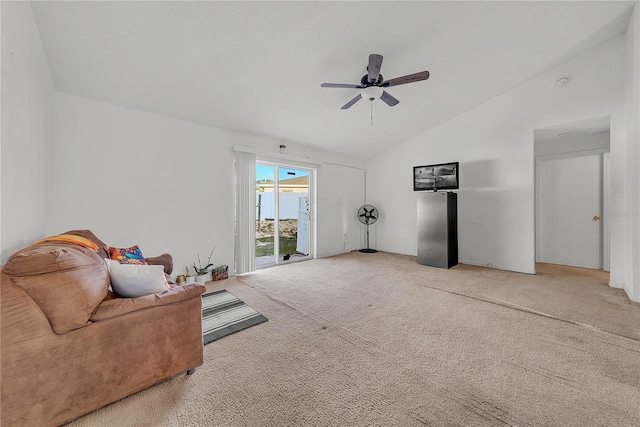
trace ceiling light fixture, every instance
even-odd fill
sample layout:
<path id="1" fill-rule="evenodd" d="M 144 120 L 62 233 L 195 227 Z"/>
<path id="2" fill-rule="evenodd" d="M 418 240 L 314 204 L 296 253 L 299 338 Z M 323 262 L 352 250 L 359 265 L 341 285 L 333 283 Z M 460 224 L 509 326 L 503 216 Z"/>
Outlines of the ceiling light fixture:
<path id="1" fill-rule="evenodd" d="M 376 86 L 370 86 L 362 90 L 362 97 L 370 101 L 372 101 L 382 96 L 383 88 Z"/>
<path id="2" fill-rule="evenodd" d="M 559 87 L 562 87 L 568 84 L 569 80 L 569 78 L 567 77 L 562 77 L 556 81 L 556 85 Z"/>

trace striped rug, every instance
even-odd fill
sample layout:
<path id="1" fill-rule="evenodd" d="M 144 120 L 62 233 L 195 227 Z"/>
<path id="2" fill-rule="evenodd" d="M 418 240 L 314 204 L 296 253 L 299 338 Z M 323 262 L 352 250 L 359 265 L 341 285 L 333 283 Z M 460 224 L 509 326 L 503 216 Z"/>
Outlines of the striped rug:
<path id="1" fill-rule="evenodd" d="M 205 345 L 220 338 L 266 321 L 269 320 L 267 318 L 249 306 L 229 292 L 223 289 L 223 290 L 213 292 L 202 295 L 202 323 L 204 343 Z"/>

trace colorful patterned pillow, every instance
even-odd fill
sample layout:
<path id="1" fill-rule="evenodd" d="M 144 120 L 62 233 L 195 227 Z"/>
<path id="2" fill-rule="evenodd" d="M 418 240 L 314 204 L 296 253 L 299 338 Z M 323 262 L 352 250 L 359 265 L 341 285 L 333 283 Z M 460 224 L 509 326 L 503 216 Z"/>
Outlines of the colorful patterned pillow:
<path id="1" fill-rule="evenodd" d="M 136 245 L 129 248 L 117 248 L 109 247 L 109 253 L 110 259 L 118 261 L 122 264 L 126 264 L 145 265 L 147 264 L 138 246 Z"/>

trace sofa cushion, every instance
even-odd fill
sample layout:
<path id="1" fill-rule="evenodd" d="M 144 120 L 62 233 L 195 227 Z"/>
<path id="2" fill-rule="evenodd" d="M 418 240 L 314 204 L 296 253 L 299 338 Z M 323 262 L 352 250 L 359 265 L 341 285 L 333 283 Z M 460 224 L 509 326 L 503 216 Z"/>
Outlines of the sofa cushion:
<path id="1" fill-rule="evenodd" d="M 113 290 L 118 297 L 134 298 L 146 295 L 163 292 L 170 289 L 165 276 L 164 270 L 162 265 L 146 265 L 122 264 L 118 261 L 105 259 L 104 262 L 107 263 Z"/>
<path id="2" fill-rule="evenodd" d="M 109 283 L 109 276 L 105 265 L 101 257 L 90 249 L 72 243 L 54 242 L 45 242 L 27 248 L 11 256 L 3 268 L 3 272 L 12 278 L 14 283 L 34 300 L 48 319 L 56 333 L 61 334 L 87 325 L 89 318 L 106 296 Z"/>
<path id="3" fill-rule="evenodd" d="M 206 291 L 206 287 L 202 284 L 198 283 L 190 283 L 182 286 L 178 286 L 160 293 L 143 296 L 136 298 L 118 298 L 103 302 L 90 319 L 93 322 L 105 321 L 120 316 L 132 313 L 133 312 L 163 305 L 172 305 L 197 297 Z"/>
<path id="4" fill-rule="evenodd" d="M 71 235 L 75 235 L 83 237 L 95 243 L 98 247 L 98 255 L 103 258 L 109 258 L 108 250 L 108 246 L 96 236 L 92 231 L 88 230 L 70 230 L 63 234 Z"/>
<path id="5" fill-rule="evenodd" d="M 171 255 L 166 253 L 159 256 L 153 257 L 146 257 L 145 260 L 147 264 L 154 265 L 163 265 L 165 273 L 169 276 L 173 270 L 173 259 Z"/>

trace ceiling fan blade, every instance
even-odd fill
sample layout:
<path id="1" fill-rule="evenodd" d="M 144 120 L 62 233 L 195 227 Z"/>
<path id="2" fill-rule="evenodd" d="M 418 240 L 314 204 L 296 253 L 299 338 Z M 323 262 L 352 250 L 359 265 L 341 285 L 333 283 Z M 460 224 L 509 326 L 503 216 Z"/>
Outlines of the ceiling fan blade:
<path id="1" fill-rule="evenodd" d="M 363 95 L 359 94 L 358 95 L 348 102 L 348 103 L 341 107 L 342 110 L 347 109 L 349 108 L 363 97 L 361 96 Z"/>
<path id="2" fill-rule="evenodd" d="M 387 87 L 410 83 L 429 79 L 429 71 L 424 71 L 404 76 L 385 81 L 380 87 Z"/>
<path id="3" fill-rule="evenodd" d="M 323 83 L 322 82 L 321 87 L 330 88 L 361 88 L 363 87 L 359 85 L 347 84 L 327 83 Z"/>
<path id="4" fill-rule="evenodd" d="M 383 56 L 378 54 L 369 54 L 368 75 L 368 81 L 371 83 L 375 83 L 378 79 L 383 59 Z"/>
<path id="5" fill-rule="evenodd" d="M 399 100 L 394 97 L 384 90 L 380 98 L 383 101 L 388 105 L 392 107 L 398 104 Z"/>

